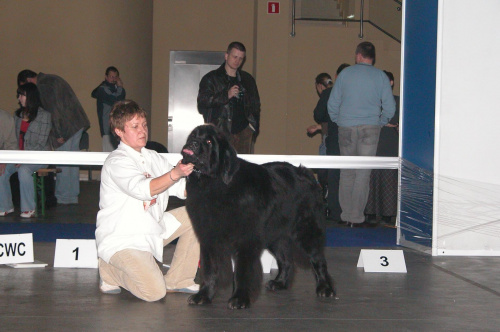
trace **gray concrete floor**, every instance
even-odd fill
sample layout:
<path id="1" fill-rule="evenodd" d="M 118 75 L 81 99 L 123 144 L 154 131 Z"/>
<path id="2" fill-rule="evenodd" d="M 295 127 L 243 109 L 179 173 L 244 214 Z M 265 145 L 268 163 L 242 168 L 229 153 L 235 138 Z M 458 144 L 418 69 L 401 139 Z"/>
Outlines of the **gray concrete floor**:
<path id="1" fill-rule="evenodd" d="M 206 306 L 188 306 L 186 294 L 169 294 L 161 301 L 154 303 L 143 302 L 125 291 L 118 295 L 103 295 L 98 290 L 98 273 L 96 269 L 52 268 L 55 243 L 35 243 L 35 258 L 49 264 L 47 268 L 16 269 L 0 265 L 0 330 L 5 331 L 286 331 L 499 331 L 500 283 L 499 273 L 500 257 L 432 257 L 404 248 L 408 273 L 367 273 L 356 267 L 360 248 L 325 248 L 331 274 L 337 280 L 337 299 L 318 299 L 315 294 L 313 276 L 309 269 L 298 268 L 292 287 L 288 291 L 270 292 L 263 289 L 259 297 L 249 310 L 226 310 L 226 302 L 230 295 L 230 289 L 221 290 L 215 297 L 213 304 Z M 165 248 L 165 262 L 169 261 L 175 246 L 171 245 Z M 265 274 L 264 281 L 274 276 L 276 269 L 270 274 Z"/>
<path id="2" fill-rule="evenodd" d="M 15 269 L 0 264 L 0 331 L 257 331 L 500 331 L 500 257 L 433 257 L 408 249 L 403 249 L 408 272 L 404 274 L 394 273 L 367 273 L 356 267 L 361 248 L 325 248 L 330 272 L 337 283 L 337 299 L 317 299 L 314 290 L 314 278 L 310 269 L 298 267 L 291 289 L 280 292 L 269 292 L 263 288 L 257 301 L 247 310 L 227 310 L 226 305 L 231 289 L 220 290 L 211 306 L 188 306 L 186 294 L 169 294 L 161 301 L 154 303 L 143 302 L 125 291 L 118 295 L 103 295 L 98 290 L 99 277 L 96 269 L 53 268 L 55 242 L 37 242 L 35 246 L 35 259 L 49 263 L 47 268 Z M 74 206 L 58 206 L 50 209 L 47 217 L 34 219 L 29 222 L 95 222 L 98 198 L 98 184 L 82 183 L 81 204 Z M 175 245 L 165 247 L 165 263 L 169 262 Z M 275 275 L 275 270 L 265 275 L 264 282 Z M 17 216 L 10 216 L 6 222 L 17 222 Z"/>

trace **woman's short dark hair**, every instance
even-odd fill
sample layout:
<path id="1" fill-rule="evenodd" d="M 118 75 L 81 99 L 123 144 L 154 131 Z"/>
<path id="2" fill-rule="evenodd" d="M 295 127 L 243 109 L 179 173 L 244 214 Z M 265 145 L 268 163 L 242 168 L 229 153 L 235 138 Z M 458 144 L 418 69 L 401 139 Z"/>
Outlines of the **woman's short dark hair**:
<path id="1" fill-rule="evenodd" d="M 36 85 L 32 83 L 27 83 L 20 85 L 17 89 L 17 96 L 22 95 L 26 95 L 26 103 L 25 107 L 21 106 L 16 112 L 16 115 L 21 118 L 23 117 L 23 112 L 27 112 L 28 118 L 28 122 L 32 121 L 37 117 L 39 107 L 41 107 L 41 102 L 39 92 Z"/>
<path id="2" fill-rule="evenodd" d="M 392 72 L 386 71 L 384 69 L 384 72 L 387 76 L 389 79 L 389 81 L 394 81 L 394 76 Z"/>
<path id="3" fill-rule="evenodd" d="M 315 81 L 316 84 L 320 84 L 327 88 L 334 85 L 331 77 L 328 73 L 321 73 L 317 75 Z"/>
<path id="4" fill-rule="evenodd" d="M 110 125 L 112 133 L 116 136 L 115 129 L 120 129 L 118 130 L 124 131 L 125 123 L 130 120 L 137 116 L 146 118 L 147 114 L 145 110 L 140 107 L 135 101 L 129 100 L 123 100 L 115 103 L 111 111 L 110 116 Z"/>
<path id="5" fill-rule="evenodd" d="M 337 70 L 336 73 L 337 77 L 341 72 L 341 71 L 350 66 L 349 64 L 345 63 L 344 63 L 340 65 Z"/>

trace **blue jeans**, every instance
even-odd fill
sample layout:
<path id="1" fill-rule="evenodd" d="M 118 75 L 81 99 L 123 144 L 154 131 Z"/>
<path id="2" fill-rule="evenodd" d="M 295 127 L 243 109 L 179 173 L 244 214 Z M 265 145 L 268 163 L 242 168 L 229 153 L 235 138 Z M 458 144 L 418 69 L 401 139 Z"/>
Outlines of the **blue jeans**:
<path id="1" fill-rule="evenodd" d="M 18 167 L 13 164 L 7 164 L 4 174 L 0 176 L 0 211 L 9 211 L 13 208 L 12 196 L 10 182 L 10 176 L 16 172 L 18 172 L 18 176 L 20 184 L 20 194 L 21 210 L 22 212 L 31 211 L 36 209 L 36 203 L 34 199 L 34 184 L 32 174 L 40 168 L 46 168 L 47 165 L 22 164 Z"/>
<path id="2" fill-rule="evenodd" d="M 327 151 L 326 144 L 327 135 L 325 135 L 322 137 L 322 141 L 319 147 L 319 155 L 327 155 Z"/>
<path id="3" fill-rule="evenodd" d="M 61 173 L 58 173 L 56 177 L 55 194 L 58 204 L 74 204 L 78 203 L 78 197 L 80 192 L 79 179 L 80 181 L 79 172 L 79 166 L 57 166 L 61 169 Z M 57 148 L 57 151 L 80 151 L 79 146 L 83 130 L 82 128 L 65 142 L 61 147 Z"/>
<path id="4" fill-rule="evenodd" d="M 339 195 L 339 200 L 342 211 L 341 220 L 356 223 L 362 223 L 365 219 L 364 213 L 369 193 L 369 188 L 371 169 L 342 169 L 340 174 Z M 361 125 L 352 127 L 339 127 L 339 142 L 340 154 L 343 156 L 375 156 L 377 148 L 381 127 L 376 125 Z"/>

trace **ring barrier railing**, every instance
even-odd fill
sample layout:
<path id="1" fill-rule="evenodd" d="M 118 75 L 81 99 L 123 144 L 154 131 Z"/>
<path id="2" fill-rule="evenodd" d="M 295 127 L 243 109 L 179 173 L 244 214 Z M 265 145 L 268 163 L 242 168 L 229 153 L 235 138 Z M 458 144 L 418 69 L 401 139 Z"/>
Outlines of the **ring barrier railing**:
<path id="1" fill-rule="evenodd" d="M 283 161 L 288 162 L 296 166 L 302 165 L 309 168 L 320 169 L 399 169 L 400 165 L 400 161 L 398 157 L 376 157 L 342 156 L 323 156 L 301 155 L 274 155 L 252 154 L 242 154 L 238 156 L 248 161 L 259 164 L 276 161 Z M 0 150 L 0 163 L 23 164 L 76 165 L 103 165 L 105 160 L 109 153 L 107 152 L 81 152 L 77 151 L 73 152 L 63 151 L 28 151 Z M 165 153 L 164 155 L 171 164 L 175 165 L 182 157 L 180 153 Z"/>

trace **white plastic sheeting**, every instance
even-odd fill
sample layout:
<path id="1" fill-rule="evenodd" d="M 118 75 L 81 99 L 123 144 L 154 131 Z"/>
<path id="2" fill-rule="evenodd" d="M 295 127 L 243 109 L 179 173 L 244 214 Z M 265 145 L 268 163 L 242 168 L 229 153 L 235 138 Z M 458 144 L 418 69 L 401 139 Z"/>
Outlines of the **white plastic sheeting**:
<path id="1" fill-rule="evenodd" d="M 402 160 L 401 165 L 399 199 L 400 209 L 399 228 L 399 244 L 419 250 L 427 253 L 431 253 L 432 239 L 433 215 L 433 173 L 418 166 L 406 160 Z"/>
<path id="2" fill-rule="evenodd" d="M 496 256 L 500 255 L 500 185 L 443 176 L 438 176 L 435 210 L 435 239 L 433 249 L 433 255 L 465 255 Z"/>

